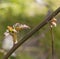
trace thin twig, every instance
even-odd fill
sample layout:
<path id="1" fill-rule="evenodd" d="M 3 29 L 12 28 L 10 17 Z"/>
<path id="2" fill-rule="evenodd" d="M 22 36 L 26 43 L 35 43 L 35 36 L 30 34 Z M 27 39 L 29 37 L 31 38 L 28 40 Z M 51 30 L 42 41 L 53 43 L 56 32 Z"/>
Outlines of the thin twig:
<path id="1" fill-rule="evenodd" d="M 51 45 L 52 51 L 52 59 L 54 59 L 54 38 L 53 29 L 54 28 L 50 27 L 51 37 L 51 41 L 52 47 Z"/>
<path id="2" fill-rule="evenodd" d="M 29 38 L 40 29 L 45 26 L 48 22 L 60 12 L 60 6 L 59 8 L 47 17 L 42 23 L 38 25 L 34 28 L 21 39 L 17 44 L 13 47 L 12 48 L 4 57 L 4 59 L 8 59 L 9 56 L 20 46 L 26 41 L 29 39 L 27 38 Z"/>

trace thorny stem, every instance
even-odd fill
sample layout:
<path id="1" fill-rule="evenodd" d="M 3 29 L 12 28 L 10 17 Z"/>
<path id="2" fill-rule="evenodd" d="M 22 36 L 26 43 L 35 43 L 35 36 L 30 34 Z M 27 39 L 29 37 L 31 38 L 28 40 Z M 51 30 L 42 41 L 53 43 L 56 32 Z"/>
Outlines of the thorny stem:
<path id="1" fill-rule="evenodd" d="M 45 26 L 48 22 L 60 12 L 60 7 L 57 9 L 51 14 L 41 23 L 34 28 L 21 39 L 17 44 L 10 49 L 10 51 L 8 51 L 8 52 L 4 57 L 4 59 L 8 59 L 9 56 L 20 46 L 26 41 L 29 39 L 27 38 L 29 38 L 40 29 Z"/>

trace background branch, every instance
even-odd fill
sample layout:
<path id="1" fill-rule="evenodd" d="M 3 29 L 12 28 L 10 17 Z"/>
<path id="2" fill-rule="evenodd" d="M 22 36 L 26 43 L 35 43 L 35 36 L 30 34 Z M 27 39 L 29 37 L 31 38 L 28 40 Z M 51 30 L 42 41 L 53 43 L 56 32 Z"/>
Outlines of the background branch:
<path id="1" fill-rule="evenodd" d="M 41 23 L 34 28 L 21 39 L 16 45 L 12 47 L 10 51 L 4 56 L 4 59 L 8 59 L 9 56 L 20 46 L 27 40 L 29 39 L 27 38 L 29 38 L 40 29 L 44 26 L 54 17 L 60 12 L 60 7 L 57 9 L 51 14 Z"/>

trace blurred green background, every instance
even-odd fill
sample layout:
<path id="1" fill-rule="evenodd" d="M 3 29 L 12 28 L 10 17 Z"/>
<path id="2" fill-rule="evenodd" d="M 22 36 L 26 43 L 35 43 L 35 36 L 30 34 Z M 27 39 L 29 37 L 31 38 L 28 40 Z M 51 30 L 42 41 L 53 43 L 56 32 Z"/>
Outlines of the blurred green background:
<path id="1" fill-rule="evenodd" d="M 47 16 L 51 14 L 50 13 L 57 9 L 59 6 L 60 8 L 60 0 L 0 0 L 0 49 L 2 46 L 2 42 L 4 38 L 4 32 L 5 32 L 8 25 L 12 25 L 18 22 L 20 23 L 29 25 L 31 28 L 30 30 L 25 30 L 20 32 L 19 36 L 19 40 L 27 33 L 41 22 L 47 17 L 49 17 Z M 41 29 L 41 30 L 37 32 L 27 41 L 20 47 L 16 50 L 16 55 L 17 53 L 16 59 L 51 59 L 51 34 L 49 29 L 49 25 L 46 25 L 46 26 Z M 55 59 L 60 59 L 60 17 L 59 19 L 60 15 L 59 13 L 56 17 L 57 21 L 57 27 L 55 27 L 53 28 L 54 38 L 55 39 L 54 42 Z M 1 53 L 0 54 L 0 59 L 2 59 L 4 55 Z"/>

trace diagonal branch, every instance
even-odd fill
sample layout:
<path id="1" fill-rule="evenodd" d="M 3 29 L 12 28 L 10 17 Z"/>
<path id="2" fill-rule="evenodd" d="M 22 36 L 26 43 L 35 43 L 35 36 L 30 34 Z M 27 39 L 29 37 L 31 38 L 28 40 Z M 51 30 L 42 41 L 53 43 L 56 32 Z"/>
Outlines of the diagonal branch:
<path id="1" fill-rule="evenodd" d="M 29 39 L 27 38 L 29 38 L 40 29 L 45 26 L 48 22 L 60 12 L 60 7 L 57 9 L 51 14 L 41 23 L 34 28 L 21 39 L 16 45 L 12 47 L 12 48 L 4 57 L 4 59 L 8 59 L 9 56 L 20 46 L 26 41 Z"/>

